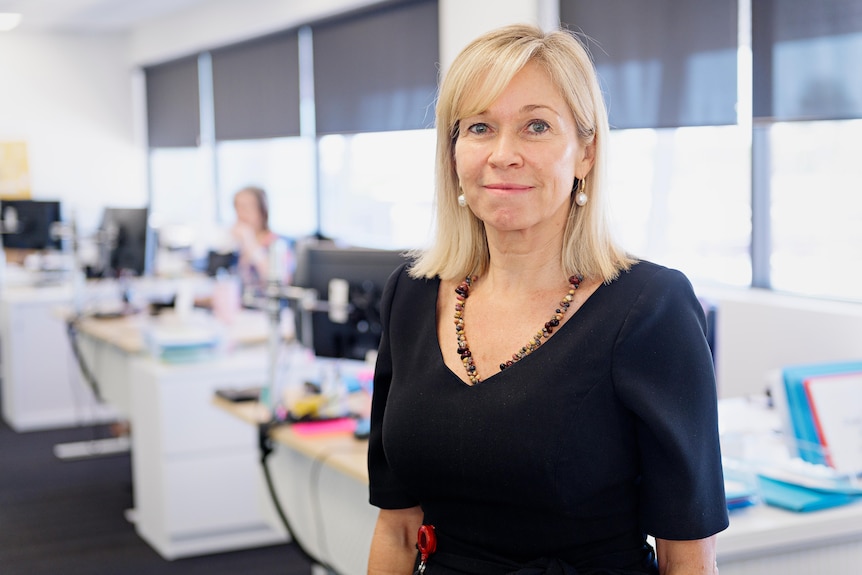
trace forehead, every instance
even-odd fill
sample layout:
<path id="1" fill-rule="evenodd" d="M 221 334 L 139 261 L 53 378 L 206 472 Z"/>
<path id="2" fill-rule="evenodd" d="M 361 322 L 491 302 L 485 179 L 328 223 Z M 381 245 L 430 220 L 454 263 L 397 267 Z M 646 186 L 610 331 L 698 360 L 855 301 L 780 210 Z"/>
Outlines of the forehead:
<path id="1" fill-rule="evenodd" d="M 562 93 L 545 67 L 537 61 L 531 61 L 518 70 L 506 71 L 502 74 L 498 74 L 498 70 L 488 70 L 477 77 L 475 81 L 465 87 L 462 104 L 457 112 L 459 118 L 480 114 L 501 106 L 547 105 L 552 102 L 559 106 L 566 107 Z"/>
<path id="2" fill-rule="evenodd" d="M 561 113 L 564 111 L 565 105 L 562 95 L 546 70 L 540 66 L 533 64 L 528 64 L 517 73 L 498 97 L 491 105 L 489 109 L 502 108 L 515 108 L 550 107 Z"/>
<path id="3" fill-rule="evenodd" d="M 256 203 L 256 199 L 253 193 L 248 191 L 241 191 L 234 196 L 235 203 L 240 204 L 247 205 Z"/>

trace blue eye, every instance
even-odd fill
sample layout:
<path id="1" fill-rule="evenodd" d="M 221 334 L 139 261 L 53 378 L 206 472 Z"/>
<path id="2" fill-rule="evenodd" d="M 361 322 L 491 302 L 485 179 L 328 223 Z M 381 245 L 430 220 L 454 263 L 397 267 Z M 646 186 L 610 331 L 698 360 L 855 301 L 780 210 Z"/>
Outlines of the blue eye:
<path id="1" fill-rule="evenodd" d="M 487 124 L 481 123 L 473 124 L 468 128 L 469 132 L 479 135 L 486 134 L 489 130 Z"/>
<path id="2" fill-rule="evenodd" d="M 529 123 L 529 128 L 532 132 L 537 133 L 543 133 L 549 130 L 550 127 L 548 123 L 542 120 L 534 120 Z"/>

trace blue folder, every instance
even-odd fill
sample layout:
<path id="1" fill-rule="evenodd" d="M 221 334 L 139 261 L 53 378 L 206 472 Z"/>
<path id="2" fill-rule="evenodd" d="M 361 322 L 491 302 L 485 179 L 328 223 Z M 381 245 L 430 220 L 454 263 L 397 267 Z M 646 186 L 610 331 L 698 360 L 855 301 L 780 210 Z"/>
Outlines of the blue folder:
<path id="1" fill-rule="evenodd" d="M 799 456 L 810 463 L 823 464 L 827 463 L 825 455 L 820 444 L 820 440 L 805 387 L 805 381 L 811 377 L 842 374 L 847 373 L 862 372 L 862 362 L 858 361 L 823 363 L 792 366 L 785 367 L 782 372 L 792 430 L 797 443 Z"/>
<path id="2" fill-rule="evenodd" d="M 846 494 L 816 490 L 762 476 L 758 476 L 758 480 L 761 499 L 768 504 L 798 512 L 805 512 L 825 509 L 850 503 L 860 498 Z"/>

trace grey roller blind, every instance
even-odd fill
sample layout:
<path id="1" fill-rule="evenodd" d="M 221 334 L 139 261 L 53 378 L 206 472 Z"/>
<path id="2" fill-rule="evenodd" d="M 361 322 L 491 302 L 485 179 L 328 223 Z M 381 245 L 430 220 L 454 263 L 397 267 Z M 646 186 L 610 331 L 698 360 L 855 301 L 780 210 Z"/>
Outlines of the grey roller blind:
<path id="1" fill-rule="evenodd" d="M 778 120 L 820 120 L 862 118 L 862 2 L 854 0 L 752 0 L 752 41 L 754 80 L 754 117 Z"/>
<path id="2" fill-rule="evenodd" d="M 300 135 L 300 114 L 298 40 L 294 31 L 212 51 L 214 123 L 216 140 L 256 139 Z"/>
<path id="3" fill-rule="evenodd" d="M 437 1 L 404 2 L 341 20 L 313 26 L 314 79 L 317 134 L 325 134 L 418 129 L 433 127 L 433 104 L 436 94 L 439 53 Z"/>
<path id="4" fill-rule="evenodd" d="M 200 116 L 197 55 L 145 68 L 148 136 L 149 147 L 192 147 L 199 145 L 200 125 Z"/>
<path id="5" fill-rule="evenodd" d="M 588 42 L 606 98 L 612 128 L 653 128 L 736 124 L 738 18 L 737 0 L 560 0 L 560 20 L 567 27 L 591 37 Z"/>

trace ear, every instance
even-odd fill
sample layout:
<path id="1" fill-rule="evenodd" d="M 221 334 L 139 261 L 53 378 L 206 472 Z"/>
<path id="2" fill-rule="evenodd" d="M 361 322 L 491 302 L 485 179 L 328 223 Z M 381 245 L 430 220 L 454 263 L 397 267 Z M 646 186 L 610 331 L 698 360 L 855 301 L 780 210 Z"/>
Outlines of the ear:
<path id="1" fill-rule="evenodd" d="M 585 178 L 591 170 L 595 162 L 595 156 L 596 150 L 595 141 L 586 146 L 582 149 L 580 157 L 576 163 L 575 170 L 575 177 L 579 179 L 579 180 Z"/>

